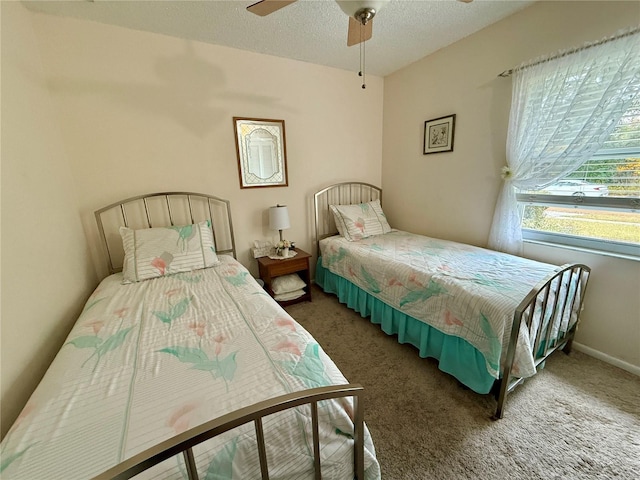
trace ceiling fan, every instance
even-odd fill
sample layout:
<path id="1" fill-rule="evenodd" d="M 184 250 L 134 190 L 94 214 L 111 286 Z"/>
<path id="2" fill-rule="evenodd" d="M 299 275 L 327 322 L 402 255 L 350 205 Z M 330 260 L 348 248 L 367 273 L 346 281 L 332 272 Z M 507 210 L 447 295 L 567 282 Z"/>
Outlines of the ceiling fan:
<path id="1" fill-rule="evenodd" d="M 335 0 L 343 12 L 349 16 L 349 23 L 347 39 L 347 45 L 350 46 L 369 40 L 372 36 L 372 21 L 377 12 L 386 4 L 391 0 Z M 297 0 L 261 0 L 247 7 L 248 11 L 260 16 L 265 16 L 270 14 L 295 2 Z M 469 3 L 474 0 L 457 0 L 465 3 Z"/>

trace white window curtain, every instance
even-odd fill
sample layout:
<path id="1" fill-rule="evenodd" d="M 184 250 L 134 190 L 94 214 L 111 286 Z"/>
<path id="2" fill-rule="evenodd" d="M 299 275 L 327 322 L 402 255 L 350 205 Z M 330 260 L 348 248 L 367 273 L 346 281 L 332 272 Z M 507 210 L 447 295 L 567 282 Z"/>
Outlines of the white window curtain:
<path id="1" fill-rule="evenodd" d="M 541 189 L 577 169 L 597 151 L 608 137 L 640 90 L 640 29 L 619 35 L 616 39 L 602 41 L 569 54 L 562 54 L 516 69 L 513 75 L 512 103 L 509 122 L 506 151 L 507 166 L 503 168 L 504 184 L 497 202 L 488 244 L 489 248 L 517 255 L 522 255 L 521 218 L 516 199 L 516 189 Z"/>

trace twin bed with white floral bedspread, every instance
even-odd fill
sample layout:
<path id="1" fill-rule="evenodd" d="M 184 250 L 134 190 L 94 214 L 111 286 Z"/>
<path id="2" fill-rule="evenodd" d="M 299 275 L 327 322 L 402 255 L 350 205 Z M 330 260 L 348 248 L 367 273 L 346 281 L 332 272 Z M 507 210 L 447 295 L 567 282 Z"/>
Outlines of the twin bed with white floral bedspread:
<path id="1" fill-rule="evenodd" d="M 2 443 L 2 479 L 89 479 L 136 455 L 208 421 L 262 401 L 316 387 L 348 384 L 345 378 L 315 340 L 260 287 L 245 268 L 230 255 L 219 255 L 208 268 L 170 270 L 181 254 L 164 245 L 163 255 L 143 260 L 155 263 L 162 275 L 126 284 L 127 272 L 109 275 L 95 290 L 50 368 Z M 322 478 L 354 479 L 354 455 L 363 455 L 364 478 L 379 479 L 380 471 L 366 426 L 363 432 L 363 453 L 354 452 L 354 414 L 359 404 L 344 396 L 281 411 L 263 418 L 261 424 L 266 445 L 265 454 L 269 478 L 314 478 L 314 429 L 318 429 Z M 199 478 L 232 479 L 265 478 L 256 442 L 257 430 L 248 423 L 194 446 L 192 451 Z M 141 473 L 139 478 L 191 479 L 187 457 L 173 456 Z M 174 229 L 176 245 L 194 240 L 194 229 Z M 317 411 L 317 426 L 312 417 L 314 407 Z M 225 243 L 216 237 L 216 246 Z"/>
<path id="2" fill-rule="evenodd" d="M 316 281 L 325 291 L 336 294 L 342 302 L 379 324 L 386 333 L 398 335 L 399 342 L 414 344 L 422 357 L 433 357 L 439 360 L 439 367 L 478 393 L 489 393 L 493 388 L 498 400 L 495 417 L 502 418 L 507 393 L 526 378 L 535 374 L 538 366 L 556 349 L 563 348 L 568 352 L 575 332 L 589 274 L 588 266 L 574 264 L 561 267 L 468 245 L 395 230 L 390 227 L 380 205 L 381 189 L 372 185 L 359 182 L 348 182 L 328 187 L 315 194 L 314 201 L 319 260 L 316 269 Z"/>

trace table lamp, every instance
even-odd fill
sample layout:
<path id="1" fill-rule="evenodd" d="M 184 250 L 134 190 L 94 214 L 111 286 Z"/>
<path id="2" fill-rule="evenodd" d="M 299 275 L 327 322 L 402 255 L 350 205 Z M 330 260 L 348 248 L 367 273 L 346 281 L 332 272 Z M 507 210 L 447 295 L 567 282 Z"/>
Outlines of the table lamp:
<path id="1" fill-rule="evenodd" d="M 279 231 L 280 241 L 284 240 L 283 239 L 282 230 L 290 228 L 290 223 L 289 218 L 288 209 L 286 205 L 279 205 L 269 208 L 269 225 L 270 229 Z"/>

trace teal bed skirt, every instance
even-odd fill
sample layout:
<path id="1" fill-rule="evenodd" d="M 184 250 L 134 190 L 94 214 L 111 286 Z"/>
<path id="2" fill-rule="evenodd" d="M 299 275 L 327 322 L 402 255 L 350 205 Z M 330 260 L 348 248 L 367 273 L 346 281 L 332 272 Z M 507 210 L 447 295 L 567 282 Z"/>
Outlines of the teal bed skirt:
<path id="1" fill-rule="evenodd" d="M 486 370 L 484 356 L 465 340 L 461 338 L 445 334 L 426 324 L 393 308 L 342 277 L 334 274 L 322 266 L 321 258 L 317 260 L 315 281 L 325 292 L 335 294 L 340 302 L 359 313 L 363 317 L 369 317 L 372 323 L 380 325 L 382 330 L 389 335 L 397 335 L 399 344 L 409 343 L 418 349 L 420 357 L 438 359 L 439 369 L 453 376 L 466 386 L 478 393 L 483 394 L 489 393 L 495 380 Z"/>

